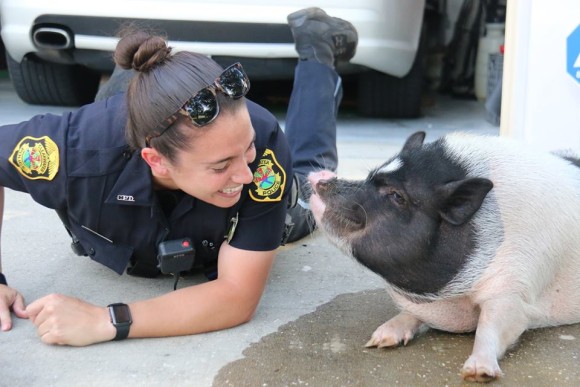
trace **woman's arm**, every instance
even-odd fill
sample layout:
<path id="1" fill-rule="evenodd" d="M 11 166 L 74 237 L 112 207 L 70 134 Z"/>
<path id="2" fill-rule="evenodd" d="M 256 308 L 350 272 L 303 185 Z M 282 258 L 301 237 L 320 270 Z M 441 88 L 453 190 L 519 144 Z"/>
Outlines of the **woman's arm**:
<path id="1" fill-rule="evenodd" d="M 275 255 L 275 251 L 260 252 L 240 250 L 225 243 L 221 247 L 218 262 L 219 278 L 213 281 L 177 290 L 152 299 L 137 302 L 130 304 L 133 323 L 128 337 L 155 337 L 187 335 L 229 328 L 247 322 L 252 318 L 264 290 Z M 107 309 L 95 306 L 71 297 L 51 295 L 31 303 L 27 310 L 43 342 L 51 344 L 63 344 L 79 346 L 92 344 L 98 342 L 112 340 L 115 335 L 115 329 L 110 322 Z"/>
<path id="2" fill-rule="evenodd" d="M 12 323 L 10 312 L 11 307 L 17 316 L 21 318 L 27 318 L 27 315 L 24 309 L 24 299 L 20 293 L 4 284 L 0 284 L 0 329 L 3 331 L 7 331 L 11 329 Z M 1 234 L 4 209 L 4 187 L 0 186 L 0 241 L 1 239 Z M 0 249 L 0 273 L 2 273 L 1 256 L 1 246 Z"/>
<path id="3" fill-rule="evenodd" d="M 153 299 L 134 303 L 130 305 L 133 321 L 129 337 L 151 337 L 185 335 L 218 330 L 235 326 L 247 322 L 252 318 L 264 290 L 275 255 L 275 251 L 261 252 L 239 250 L 225 243 L 221 247 L 218 263 L 219 278 L 213 281 L 175 291 Z"/>
<path id="4" fill-rule="evenodd" d="M 0 186 L 0 237 L 1 235 L 2 225 L 3 221 L 4 205 L 4 187 Z M 2 258 L 1 251 L 1 236 L 0 238 L 0 273 L 2 273 L 2 261 L 1 256 Z"/>

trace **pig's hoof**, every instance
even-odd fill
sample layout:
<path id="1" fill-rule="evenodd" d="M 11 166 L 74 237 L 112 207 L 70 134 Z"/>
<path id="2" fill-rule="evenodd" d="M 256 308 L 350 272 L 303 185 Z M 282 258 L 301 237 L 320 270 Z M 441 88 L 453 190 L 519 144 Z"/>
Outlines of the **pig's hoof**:
<path id="1" fill-rule="evenodd" d="M 472 355 L 468 359 L 463 366 L 461 373 L 463 380 L 475 382 L 489 382 L 499 378 L 502 376 L 502 372 L 495 358 L 493 361 L 486 361 L 482 359 L 478 359 Z"/>
<path id="2" fill-rule="evenodd" d="M 365 345 L 367 347 L 379 347 L 377 348 L 397 346 L 402 343 L 405 345 L 413 338 L 418 328 L 423 324 L 412 316 L 399 314 L 376 329 L 371 338 Z"/>

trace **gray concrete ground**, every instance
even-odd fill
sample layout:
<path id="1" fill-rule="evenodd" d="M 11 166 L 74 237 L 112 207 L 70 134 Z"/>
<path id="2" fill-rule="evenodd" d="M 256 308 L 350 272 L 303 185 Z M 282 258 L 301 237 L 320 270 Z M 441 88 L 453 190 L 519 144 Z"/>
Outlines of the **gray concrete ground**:
<path id="1" fill-rule="evenodd" d="M 315 234 L 301 241 L 281 248 L 256 316 L 250 323 L 228 330 L 194 336 L 159 339 L 139 339 L 99 344 L 84 348 L 46 346 L 39 341 L 31 322 L 17 319 L 11 332 L 0 332 L 0 386 L 347 386 L 424 386 L 464 386 L 458 374 L 471 349 L 473 334 L 457 335 L 430 331 L 401 348 L 384 350 L 363 348 L 375 328 L 397 313 L 383 289 L 383 281 L 340 253 L 319 234 Z M 36 204 L 26 195 L 9 190 L 3 227 L 2 244 L 3 267 L 10 283 L 30 301 L 52 292 L 69 294 L 99 305 L 152 297 L 172 290 L 173 280 L 169 278 L 150 280 L 118 275 L 92 261 L 72 255 L 68 237 L 55 213 Z M 340 115 L 338 134 L 340 162 L 339 174 L 351 178 L 358 178 L 396 152 L 409 134 L 417 130 L 426 130 L 428 142 L 451 130 L 466 130 L 495 135 L 499 130 L 485 122 L 483 104 L 437 96 L 422 118 L 415 120 L 379 120 Z M 501 363 L 506 376 L 493 386 L 580 386 L 580 325 L 529 331 Z M 60 113 L 66 108 L 28 106 L 18 100 L 7 79 L 0 81 L 0 124 L 14 123 L 44 112 Z M 181 281 L 179 286 L 189 286 L 204 280 L 199 276 Z"/>

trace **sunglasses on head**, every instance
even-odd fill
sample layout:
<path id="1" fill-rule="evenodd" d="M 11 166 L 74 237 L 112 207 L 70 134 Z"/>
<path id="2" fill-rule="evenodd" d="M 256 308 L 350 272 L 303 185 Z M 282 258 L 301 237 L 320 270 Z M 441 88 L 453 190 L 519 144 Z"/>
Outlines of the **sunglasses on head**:
<path id="1" fill-rule="evenodd" d="M 188 100 L 184 104 L 177 112 L 166 119 L 161 126 L 156 129 L 158 133 L 150 135 L 146 137 L 146 146 L 149 147 L 151 140 L 164 134 L 171 125 L 178 119 L 179 115 L 184 115 L 189 117 L 194 125 L 200 127 L 210 124 L 219 115 L 220 107 L 217 100 L 216 93 L 220 92 L 232 99 L 238 99 L 246 95 L 250 88 L 250 81 L 241 64 L 239 62 L 233 64 L 225 69 L 216 79 L 213 83 L 200 90 Z"/>

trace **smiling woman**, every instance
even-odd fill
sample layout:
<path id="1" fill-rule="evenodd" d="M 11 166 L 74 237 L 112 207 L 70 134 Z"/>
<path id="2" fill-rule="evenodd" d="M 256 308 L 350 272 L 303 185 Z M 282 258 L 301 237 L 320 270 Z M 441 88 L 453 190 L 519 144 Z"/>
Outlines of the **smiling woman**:
<path id="1" fill-rule="evenodd" d="M 328 16 L 322 9 L 308 8 L 287 16 L 300 55 L 284 133 L 271 113 L 245 98 L 251 84 L 242 64 L 236 63 L 224 69 L 209 56 L 187 51 L 174 52 L 163 37 L 138 29 L 125 30 L 114 54 L 118 69 L 100 94 L 103 99 L 61 116 L 46 114 L 0 129 L 0 186 L 28 193 L 39 203 L 57 211 L 73 240 L 74 253 L 85 255 L 117 272 L 146 277 L 172 273 L 177 279 L 182 271 L 203 272 L 210 281 L 128 305 L 115 302 L 103 308 L 69 296 L 54 294 L 36 300 L 25 308 L 22 296 L 13 288 L 0 284 L 0 322 L 4 331 L 12 328 L 11 307 L 17 317 L 31 319 L 42 341 L 50 344 L 87 345 L 103 341 L 139 337 L 187 335 L 232 327 L 252 319 L 263 292 L 279 244 L 296 240 L 310 233 L 314 226 L 308 210 L 298 207 L 288 209 L 312 169 L 337 168 L 336 116 L 341 97 L 341 81 L 334 67 L 338 61 L 353 58 L 359 36 L 350 22 Z M 303 192 L 302 203 L 309 198 Z"/>

